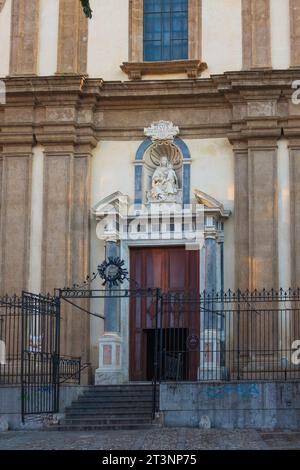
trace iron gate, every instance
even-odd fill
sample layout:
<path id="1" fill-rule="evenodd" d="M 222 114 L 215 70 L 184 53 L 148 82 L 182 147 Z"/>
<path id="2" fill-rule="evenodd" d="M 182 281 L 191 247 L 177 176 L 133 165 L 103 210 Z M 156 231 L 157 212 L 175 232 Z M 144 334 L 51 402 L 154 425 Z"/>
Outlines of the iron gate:
<path id="1" fill-rule="evenodd" d="M 21 355 L 22 419 L 24 420 L 25 415 L 48 413 L 56 413 L 59 409 L 59 355 L 60 333 L 60 300 L 49 295 L 47 296 L 23 292 L 22 295 L 22 320 Z"/>

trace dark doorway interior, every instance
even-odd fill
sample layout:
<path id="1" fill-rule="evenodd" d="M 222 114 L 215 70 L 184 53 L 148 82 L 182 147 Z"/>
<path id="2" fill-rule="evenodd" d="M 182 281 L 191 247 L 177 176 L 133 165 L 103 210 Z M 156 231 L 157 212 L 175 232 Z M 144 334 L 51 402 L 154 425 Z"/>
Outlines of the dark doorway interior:
<path id="1" fill-rule="evenodd" d="M 189 367 L 190 361 L 187 360 L 186 351 L 186 343 L 188 336 L 188 328 L 163 328 L 157 332 L 153 329 L 143 330 L 146 336 L 147 352 L 147 380 L 150 381 L 154 376 L 155 350 L 155 336 L 157 333 L 157 340 L 158 346 L 157 350 L 158 360 L 158 376 L 164 380 L 186 380 L 189 376 Z"/>

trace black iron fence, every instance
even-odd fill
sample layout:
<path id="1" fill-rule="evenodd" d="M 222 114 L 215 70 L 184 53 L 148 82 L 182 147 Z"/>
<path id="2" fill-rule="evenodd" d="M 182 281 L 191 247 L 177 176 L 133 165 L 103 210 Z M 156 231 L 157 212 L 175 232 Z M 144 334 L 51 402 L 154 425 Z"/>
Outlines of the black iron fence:
<path id="1" fill-rule="evenodd" d="M 110 295 L 125 300 L 130 311 L 131 338 L 130 361 L 133 380 L 139 380 L 139 374 L 154 383 L 154 405 L 156 397 L 156 383 L 160 381 L 221 381 L 300 380 L 300 289 L 242 292 L 204 292 L 200 295 L 194 292 L 175 292 L 161 293 L 160 289 L 137 290 L 120 291 L 71 291 L 74 295 L 79 293 L 86 298 L 104 298 Z M 80 383 L 82 366 L 80 358 L 61 356 L 59 348 L 60 334 L 60 297 L 45 296 L 23 293 L 22 297 L 0 297 L 0 385 L 22 385 L 23 414 L 50 412 L 58 409 L 59 383 Z M 141 351 L 135 348 L 142 343 Z"/>
<path id="2" fill-rule="evenodd" d="M 159 381 L 193 381 L 268 380 L 300 380 L 300 289 L 291 289 L 287 291 L 280 290 L 244 292 L 205 292 L 200 295 L 193 292 L 179 292 L 162 294 L 161 307 L 158 312 L 157 349 L 158 360 L 157 367 L 157 376 Z"/>
<path id="3" fill-rule="evenodd" d="M 22 340 L 22 298 L 15 296 L 5 296 L 0 298 L 0 385 L 19 385 L 21 382 L 21 362 Z"/>
<path id="4" fill-rule="evenodd" d="M 61 383 L 76 384 L 80 383 L 82 367 L 81 359 L 69 356 L 62 356 L 58 354 L 59 329 L 55 319 L 59 320 L 59 312 L 52 312 L 51 308 L 53 301 L 50 296 L 46 299 L 41 296 L 31 296 L 29 301 L 24 302 L 24 297 L 12 296 L 6 296 L 0 297 L 0 385 L 21 385 L 23 372 L 23 378 L 29 378 L 38 389 L 45 388 L 44 384 L 53 382 L 55 359 L 57 364 L 58 381 Z"/>

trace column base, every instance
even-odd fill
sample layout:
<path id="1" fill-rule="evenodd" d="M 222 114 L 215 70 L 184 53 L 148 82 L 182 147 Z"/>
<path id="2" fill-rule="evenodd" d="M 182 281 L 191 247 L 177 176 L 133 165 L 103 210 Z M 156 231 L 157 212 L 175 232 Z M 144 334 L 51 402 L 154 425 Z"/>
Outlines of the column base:
<path id="1" fill-rule="evenodd" d="M 95 372 L 95 385 L 110 384 L 120 384 L 125 382 L 126 378 L 121 366 L 122 362 L 122 341 L 120 337 L 117 333 L 105 333 L 99 340 L 99 368 Z"/>
<path id="2" fill-rule="evenodd" d="M 198 370 L 198 380 L 203 381 L 220 381 L 225 380 L 228 376 L 228 371 L 226 367 L 221 363 L 222 341 L 221 336 L 221 332 L 215 329 L 211 328 L 212 329 L 206 329 L 201 333 L 200 338 L 200 366 Z"/>
<path id="3" fill-rule="evenodd" d="M 198 368 L 198 378 L 197 376 L 198 381 L 211 381 L 209 382 L 218 381 L 216 382 L 227 380 L 228 378 L 228 371 L 226 367 L 221 366 L 219 367 L 212 367 Z"/>

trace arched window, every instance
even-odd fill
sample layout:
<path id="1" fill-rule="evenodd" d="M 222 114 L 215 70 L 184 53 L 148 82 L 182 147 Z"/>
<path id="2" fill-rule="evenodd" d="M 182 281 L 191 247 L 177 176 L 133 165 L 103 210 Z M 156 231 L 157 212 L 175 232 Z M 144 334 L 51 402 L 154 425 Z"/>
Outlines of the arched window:
<path id="1" fill-rule="evenodd" d="M 189 11 L 188 0 L 144 0 L 144 61 L 160 61 L 181 60 L 188 59 L 188 15 Z"/>

